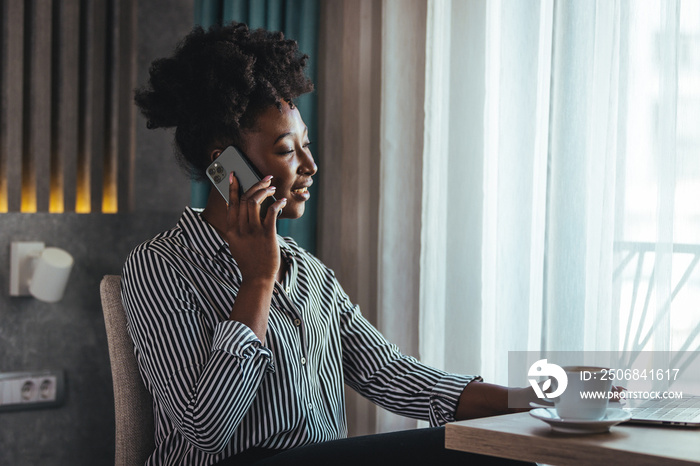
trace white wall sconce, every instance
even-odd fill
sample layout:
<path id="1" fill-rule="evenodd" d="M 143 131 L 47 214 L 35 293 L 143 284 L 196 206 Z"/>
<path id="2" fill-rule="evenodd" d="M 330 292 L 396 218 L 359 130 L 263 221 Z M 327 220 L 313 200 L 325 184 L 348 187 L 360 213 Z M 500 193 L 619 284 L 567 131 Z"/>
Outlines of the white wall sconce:
<path id="1" fill-rule="evenodd" d="M 58 302 L 63 296 L 74 261 L 71 255 L 64 250 L 53 247 L 46 248 L 43 242 L 12 242 L 10 254 L 10 296 L 33 296 L 37 299 L 46 302 Z"/>

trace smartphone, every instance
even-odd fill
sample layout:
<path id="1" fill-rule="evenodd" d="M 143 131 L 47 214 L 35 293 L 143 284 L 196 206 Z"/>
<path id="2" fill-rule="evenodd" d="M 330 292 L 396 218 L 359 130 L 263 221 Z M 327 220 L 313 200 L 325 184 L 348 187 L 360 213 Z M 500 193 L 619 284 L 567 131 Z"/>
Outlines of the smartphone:
<path id="1" fill-rule="evenodd" d="M 235 146 L 228 146 L 215 161 L 210 164 L 206 171 L 208 177 L 228 204 L 229 198 L 229 173 L 233 172 L 238 181 L 239 187 L 239 196 L 250 189 L 253 185 L 261 181 L 261 177 L 258 171 L 252 163 Z M 270 196 L 265 199 L 261 205 L 261 217 L 264 217 L 268 209 L 276 200 L 274 196 Z"/>

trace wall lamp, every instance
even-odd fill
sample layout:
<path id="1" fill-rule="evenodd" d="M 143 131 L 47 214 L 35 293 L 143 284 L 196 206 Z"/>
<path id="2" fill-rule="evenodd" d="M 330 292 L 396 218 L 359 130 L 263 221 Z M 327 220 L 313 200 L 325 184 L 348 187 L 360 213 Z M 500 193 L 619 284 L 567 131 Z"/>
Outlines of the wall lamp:
<path id="1" fill-rule="evenodd" d="M 74 261 L 71 255 L 64 250 L 53 247 L 45 247 L 44 242 L 12 242 L 10 254 L 10 296 L 32 296 L 39 300 L 46 302 L 58 302 L 63 296 Z"/>

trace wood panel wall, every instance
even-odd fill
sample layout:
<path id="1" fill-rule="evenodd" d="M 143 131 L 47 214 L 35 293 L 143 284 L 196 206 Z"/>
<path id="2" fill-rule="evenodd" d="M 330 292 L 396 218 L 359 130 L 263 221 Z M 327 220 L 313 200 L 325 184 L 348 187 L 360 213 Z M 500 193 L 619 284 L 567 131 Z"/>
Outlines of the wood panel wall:
<path id="1" fill-rule="evenodd" d="M 134 107 L 131 93 L 135 85 L 136 67 L 136 0 L 2 0 L 0 15 L 0 170 L 0 212 L 112 212 L 133 210 Z"/>

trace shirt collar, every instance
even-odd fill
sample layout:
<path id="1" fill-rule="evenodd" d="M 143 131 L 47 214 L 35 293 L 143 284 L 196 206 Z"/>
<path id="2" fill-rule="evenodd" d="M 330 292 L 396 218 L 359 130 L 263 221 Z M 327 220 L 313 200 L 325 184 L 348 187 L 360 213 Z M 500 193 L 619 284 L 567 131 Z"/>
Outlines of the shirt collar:
<path id="1" fill-rule="evenodd" d="M 186 207 L 184 212 L 181 217 L 179 225 L 183 233 L 193 245 L 203 253 L 212 258 L 218 255 L 223 249 L 228 250 L 228 245 L 213 227 L 203 219 L 200 213 L 193 210 L 189 207 Z"/>
<path id="2" fill-rule="evenodd" d="M 191 243 L 198 245 L 202 252 L 213 258 L 223 253 L 230 258 L 230 252 L 227 243 L 210 224 L 203 219 L 200 213 L 196 212 L 187 206 L 179 222 L 179 226 Z M 282 254 L 286 256 L 295 256 L 296 252 L 293 249 L 282 236 L 277 235 L 278 241 Z"/>
<path id="3" fill-rule="evenodd" d="M 278 243 L 280 247 L 282 253 L 288 256 L 294 256 L 297 254 L 287 242 L 283 236 L 277 235 Z"/>

